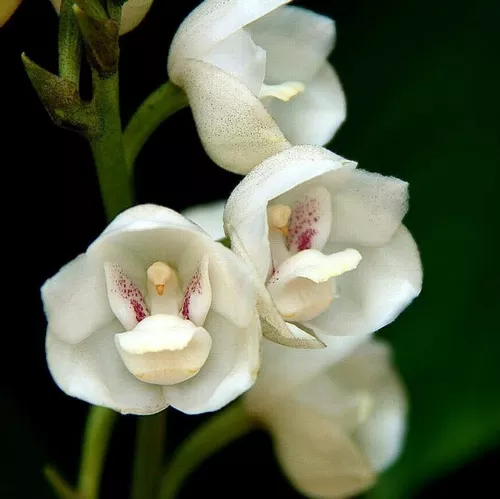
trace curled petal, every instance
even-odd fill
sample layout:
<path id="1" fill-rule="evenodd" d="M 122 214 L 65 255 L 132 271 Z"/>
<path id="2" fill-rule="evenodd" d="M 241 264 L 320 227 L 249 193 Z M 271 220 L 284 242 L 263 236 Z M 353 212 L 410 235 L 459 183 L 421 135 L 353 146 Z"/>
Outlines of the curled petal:
<path id="1" fill-rule="evenodd" d="M 179 85 L 185 60 L 191 58 L 199 59 L 220 42 L 246 25 L 291 0 L 247 0 L 243 2 L 239 0 L 209 0 L 201 3 L 183 22 L 179 28 L 171 44 L 168 61 L 168 69 L 170 80 Z"/>
<path id="2" fill-rule="evenodd" d="M 287 259 L 276 271 L 267 283 L 267 288 L 282 316 L 286 319 L 292 321 L 307 321 L 317 316 L 329 306 L 334 297 L 334 286 L 330 279 L 351 270 L 355 269 L 361 260 L 361 256 L 357 250 L 349 249 L 330 255 L 325 255 L 317 250 L 304 250 Z"/>
<path id="3" fill-rule="evenodd" d="M 322 66 L 333 48 L 335 39 L 335 24 L 331 19 L 306 9 L 294 6 L 286 6 L 277 9 L 247 26 L 254 42 L 265 50 L 267 55 L 266 81 L 273 84 L 285 81 L 296 80 L 308 83 Z"/>
<path id="4" fill-rule="evenodd" d="M 273 118 L 289 141 L 295 145 L 302 144 L 325 145 L 331 140 L 346 118 L 346 99 L 339 78 L 331 65 L 327 61 L 306 85 L 304 91 L 296 96 L 288 102 L 283 102 L 278 99 L 269 99 L 265 101 L 265 105 Z"/>
<path id="5" fill-rule="evenodd" d="M 136 414 L 140 415 L 153 414 L 165 409 L 168 405 L 164 398 L 160 387 L 143 383 L 138 380 L 127 370 L 118 353 L 114 343 L 115 333 L 123 331 L 122 327 L 116 319 L 78 344 L 71 344 L 62 340 L 49 329 L 47 333 L 46 342 L 47 361 L 51 373 L 58 386 L 68 395 L 79 398 L 92 404 L 108 407 L 125 414 Z"/>
<path id="6" fill-rule="evenodd" d="M 375 248 L 358 248 L 363 258 L 355 272 L 347 273 L 337 278 L 339 297 L 333 301 L 329 309 L 309 323 L 314 328 L 318 328 L 326 334 L 337 335 L 346 335 L 367 334 L 383 327 L 394 320 L 420 292 L 422 284 L 422 269 L 418 249 L 411 235 L 405 227 L 401 226 L 387 245 Z M 324 248 L 328 251 L 339 249 L 339 246 L 332 245 Z"/>
<path id="7" fill-rule="evenodd" d="M 195 376 L 204 365 L 209 355 L 212 342 L 211 337 L 205 329 L 196 326 L 191 322 L 175 316 L 156 314 L 145 319 L 132 331 L 115 335 L 116 346 L 126 367 L 135 377 L 144 382 L 159 385 L 171 385 L 180 383 Z"/>
<path id="8" fill-rule="evenodd" d="M 188 96 L 200 138 L 207 153 L 216 164 L 230 171 L 241 174 L 246 174 L 266 158 L 288 148 L 290 144 L 263 105 L 248 87 L 229 74 L 217 67 L 199 60 L 189 59 L 184 65 L 182 86 Z"/>

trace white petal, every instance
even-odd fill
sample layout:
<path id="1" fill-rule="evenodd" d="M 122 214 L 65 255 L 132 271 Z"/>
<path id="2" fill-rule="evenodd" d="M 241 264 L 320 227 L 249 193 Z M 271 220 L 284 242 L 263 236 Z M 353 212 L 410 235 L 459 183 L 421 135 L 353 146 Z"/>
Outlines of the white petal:
<path id="1" fill-rule="evenodd" d="M 207 153 L 216 164 L 230 171 L 244 175 L 268 157 L 291 146 L 263 105 L 248 87 L 232 76 L 217 67 L 199 60 L 190 59 L 185 63 L 182 75 L 183 81 L 183 88 L 187 94 L 200 138 Z"/>
<path id="2" fill-rule="evenodd" d="M 301 493 L 309 497 L 332 498 L 341 498 L 353 496 L 369 488 L 374 482 L 375 477 L 366 458 L 344 430 L 333 420 L 322 416 L 318 413 L 306 407 L 284 401 L 268 423 L 271 427 L 277 457 L 285 473 L 292 483 Z"/>
<path id="3" fill-rule="evenodd" d="M 266 69 L 266 54 L 264 50 L 253 42 L 251 37 L 245 30 L 239 30 L 234 33 L 219 43 L 208 53 L 200 59 L 205 62 L 217 67 L 230 74 L 250 89 L 253 94 L 258 97 L 263 83 Z"/>
<path id="4" fill-rule="evenodd" d="M 335 24 L 330 18 L 315 13 L 309 10 L 293 6 L 285 6 L 274 11 L 248 25 L 246 29 L 250 32 L 255 43 L 263 48 L 267 54 L 266 82 L 274 84 L 289 80 L 308 82 L 324 63 L 333 48 L 335 37 Z"/>
<path id="5" fill-rule="evenodd" d="M 196 326 L 202 326 L 209 310 L 212 300 L 212 295 L 209 277 L 209 258 L 205 254 L 200 261 L 189 282 L 185 291 L 181 311 L 182 317 L 193 322 Z"/>
<path id="6" fill-rule="evenodd" d="M 253 287 L 253 281 L 250 275 L 250 269 L 232 251 L 220 244 L 210 241 L 189 246 L 184 252 L 178 263 L 178 273 L 184 289 L 186 288 L 202 257 L 206 255 L 210 261 L 208 272 L 211 289 L 211 309 L 225 317 L 236 325 L 243 328 L 247 327 L 252 318 L 255 305 L 255 291 Z"/>
<path id="7" fill-rule="evenodd" d="M 78 343 L 113 320 L 114 316 L 109 304 L 102 265 L 97 265 L 90 261 L 86 255 L 82 254 L 66 265 L 54 276 L 46 281 L 41 289 L 44 308 L 48 323 L 52 333 L 61 339 L 70 343 Z"/>
<path id="8" fill-rule="evenodd" d="M 346 335 L 368 334 L 381 328 L 393 321 L 420 292 L 422 284 L 422 269 L 418 249 L 411 235 L 405 227 L 401 225 L 387 245 L 376 248 L 357 247 L 363 257 L 356 271 L 344 274 L 336 279 L 340 296 L 334 300 L 328 310 L 311 321 L 311 325 L 321 329 L 325 334 Z M 339 246 L 328 245 L 324 251 L 334 251 L 340 249 Z"/>
<path id="9" fill-rule="evenodd" d="M 246 25 L 291 0 L 244 0 L 209 0 L 201 3 L 183 22 L 176 33 L 170 48 L 168 63 L 169 78 L 176 84 L 180 84 L 180 74 L 183 69 L 183 64 L 187 58 L 200 58 L 220 42 Z"/>
<path id="10" fill-rule="evenodd" d="M 334 296 L 335 289 L 330 279 L 351 270 L 355 269 L 361 260 L 361 256 L 357 250 L 348 249 L 331 255 L 325 255 L 317 250 L 305 250 L 295 254 L 284 262 L 275 272 L 268 282 L 267 287 L 280 313 L 286 320 L 299 322 L 311 320 L 325 310 L 330 304 Z"/>
<path id="11" fill-rule="evenodd" d="M 259 417 L 264 417 L 269 411 L 273 411 L 277 400 L 283 397 L 293 397 L 299 388 L 315 378 L 320 372 L 324 371 L 349 354 L 366 339 L 362 336 L 319 336 L 320 341 L 326 344 L 326 348 L 309 350 L 290 348 L 269 341 L 263 340 L 262 365 L 256 384 L 245 396 L 249 408 Z"/>
<path id="12" fill-rule="evenodd" d="M 293 207 L 292 213 L 289 224 L 289 234 L 287 238 L 287 245 L 290 251 L 294 252 L 311 249 L 321 250 L 328 240 L 331 228 L 332 219 L 331 204 L 331 198 L 328 191 L 323 187 L 314 187 L 307 192 L 297 201 Z"/>
<path id="13" fill-rule="evenodd" d="M 139 205 L 123 212 L 115 218 L 89 248 L 86 252 L 95 259 L 103 261 L 114 261 L 120 265 L 126 273 L 141 290 L 146 290 L 146 269 L 153 263 L 157 261 L 170 262 L 175 265 L 189 247 L 208 243 L 212 240 L 195 224 L 176 212 L 164 207 L 153 205 Z M 140 283 L 138 276 L 132 274 L 116 253 L 110 258 L 110 247 L 115 247 L 123 254 L 133 254 L 141 263 L 141 279 L 144 284 Z"/>
<path id="14" fill-rule="evenodd" d="M 156 413 L 167 407 L 160 387 L 143 383 L 138 380 L 128 372 L 119 356 L 114 343 L 114 334 L 123 330 L 117 319 L 78 344 L 70 344 L 61 340 L 48 329 L 46 343 L 46 352 L 49 369 L 57 385 L 66 393 L 95 405 L 105 406 L 125 414 L 129 413 L 143 415 Z"/>
<path id="15" fill-rule="evenodd" d="M 233 250 L 243 258 L 251 262 L 263 281 L 267 278 L 270 266 L 270 251 L 268 235 L 267 208 L 269 201 L 279 204 L 281 195 L 297 186 L 319 177 L 328 172 L 340 169 L 349 169 L 355 167 L 355 163 L 344 159 L 325 149 L 313 146 L 297 146 L 269 158 L 247 175 L 233 191 L 226 204 L 224 212 L 224 225 L 226 233 L 230 236 Z M 281 203 L 292 207 L 303 193 L 310 189 L 306 183 L 305 191 L 293 199 L 286 198 L 287 202 Z"/>
<path id="16" fill-rule="evenodd" d="M 382 471 L 392 464 L 398 457 L 402 448 L 406 431 L 407 409 L 407 404 L 405 391 L 395 370 L 391 366 L 391 359 L 389 346 L 378 340 L 371 340 L 360 347 L 353 355 L 334 367 L 331 375 L 342 380 L 351 391 L 358 389 L 368 390 L 372 396 L 374 404 L 365 422 L 359 426 L 355 433 L 355 438 L 375 471 Z"/>
<path id="17" fill-rule="evenodd" d="M 208 314 L 204 327 L 212 337 L 212 348 L 209 356 L 205 364 L 197 376 L 183 383 L 164 388 L 164 395 L 171 405 L 186 413 L 191 414 L 217 410 L 230 402 L 250 387 L 254 382 L 258 372 L 260 343 L 260 329 L 255 314 L 247 328 L 239 328 L 219 314 L 212 311 Z"/>
<path id="18" fill-rule="evenodd" d="M 120 30 L 120 35 L 127 33 L 137 27 L 149 10 L 152 4 L 153 0 L 128 0 L 123 6 Z M 58 13 L 59 13 L 62 0 L 50 0 Z"/>
<path id="19" fill-rule="evenodd" d="M 104 262 L 104 269 L 109 303 L 113 312 L 126 330 L 131 330 L 142 320 L 150 314 L 144 300 L 144 296 L 134 283 L 125 273 L 121 267 L 114 262 Z"/>
<path id="20" fill-rule="evenodd" d="M 345 168 L 337 171 L 332 171 L 291 191 L 280 197 L 275 202 L 291 205 L 313 186 L 320 185 L 328 189 L 332 202 L 332 226 L 330 234 L 330 242 L 345 243 L 352 247 L 359 245 L 374 246 L 379 246 L 388 242 L 400 224 L 408 208 L 408 184 L 399 179 L 361 170 L 350 170 Z M 304 167 L 309 168 L 309 164 L 305 163 Z"/>
<path id="21" fill-rule="evenodd" d="M 256 307 L 260 318 L 263 336 L 272 341 L 290 347 L 308 349 L 324 348 L 324 343 L 315 337 L 313 333 L 297 325 L 286 322 L 279 312 L 267 289 L 259 282 L 255 283 L 257 291 L 257 302 Z"/>
<path id="22" fill-rule="evenodd" d="M 223 225 L 223 214 L 225 201 L 223 200 L 195 206 L 188 208 L 182 212 L 183 215 L 198 225 L 215 240 L 223 239 L 225 236 Z"/>
<path id="23" fill-rule="evenodd" d="M 146 318 L 132 331 L 115 335 L 116 346 L 123 361 L 128 370 L 138 379 L 145 382 L 158 385 L 172 385 L 180 383 L 197 375 L 205 363 L 209 355 L 212 342 L 210 336 L 205 329 L 196 326 L 191 322 L 178 317 L 161 314 L 157 314 Z"/>
<path id="24" fill-rule="evenodd" d="M 345 119 L 346 115 L 346 99 L 337 74 L 329 63 L 325 63 L 314 76 L 311 81 L 307 83 L 304 91 L 287 102 L 283 102 L 277 99 L 266 99 L 265 105 L 287 139 L 294 145 L 302 144 L 325 145 L 331 140 Z"/>

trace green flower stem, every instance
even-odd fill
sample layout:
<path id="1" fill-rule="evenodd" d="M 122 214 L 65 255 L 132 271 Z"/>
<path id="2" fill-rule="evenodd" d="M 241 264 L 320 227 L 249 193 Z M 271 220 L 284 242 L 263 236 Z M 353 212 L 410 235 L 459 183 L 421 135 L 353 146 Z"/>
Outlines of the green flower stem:
<path id="1" fill-rule="evenodd" d="M 81 50 L 81 40 L 76 19 L 73 12 L 73 7 L 74 0 L 63 0 L 61 5 L 58 40 L 59 58 L 59 76 L 75 84 L 78 89 L 80 76 Z"/>
<path id="2" fill-rule="evenodd" d="M 241 401 L 236 403 L 218 412 L 204 424 L 194 431 L 176 451 L 165 471 L 162 480 L 158 499 L 171 499 L 175 498 L 187 477 L 202 463 L 208 458 L 235 440 L 250 432 L 256 427 L 255 422 L 247 413 Z"/>
<path id="3" fill-rule="evenodd" d="M 179 110 L 188 106 L 188 101 L 184 92 L 172 83 L 168 81 L 148 96 L 137 110 L 126 127 L 124 134 L 125 156 L 131 170 L 136 159 L 145 143 L 162 122 Z"/>
<path id="4" fill-rule="evenodd" d="M 157 414 L 149 416 L 142 416 L 137 419 L 137 428 L 135 456 L 132 485 L 131 499 L 152 499 L 156 496 L 159 484 L 164 457 L 164 453 L 166 422 L 166 410 Z"/>
<path id="5" fill-rule="evenodd" d="M 105 77 L 99 75 L 94 70 L 93 74 L 94 88 L 94 95 L 93 100 L 98 123 L 97 132 L 90 135 L 89 139 L 99 180 L 102 198 L 108 220 L 112 220 L 116 215 L 133 204 L 132 185 L 126 165 L 123 146 L 118 93 L 119 89 L 118 82 L 118 73 Z"/>
<path id="6" fill-rule="evenodd" d="M 112 428 L 117 417 L 117 413 L 107 408 L 96 406 L 91 406 L 86 425 L 82 453 L 78 483 L 78 496 L 82 499 L 97 499 L 104 463 Z"/>

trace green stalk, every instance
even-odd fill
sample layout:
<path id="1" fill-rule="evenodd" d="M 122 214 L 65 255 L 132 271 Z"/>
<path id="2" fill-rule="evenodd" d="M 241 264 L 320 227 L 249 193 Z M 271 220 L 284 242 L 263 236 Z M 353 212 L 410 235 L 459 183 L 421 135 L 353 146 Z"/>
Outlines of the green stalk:
<path id="1" fill-rule="evenodd" d="M 172 499 L 176 497 L 186 479 L 200 464 L 235 440 L 255 429 L 255 422 L 247 413 L 242 402 L 238 402 L 218 412 L 204 424 L 195 430 L 176 451 L 164 473 L 158 499 Z"/>
<path id="2" fill-rule="evenodd" d="M 58 39 L 59 61 L 59 76 L 75 84 L 77 88 L 79 87 L 81 56 L 81 40 L 75 16 L 72 7 L 74 0 L 63 0 L 61 5 L 59 26 Z"/>
<path id="3" fill-rule="evenodd" d="M 78 494 L 81 499 L 97 499 L 100 485 L 100 483 L 112 427 L 117 417 L 117 413 L 107 408 L 96 406 L 92 406 L 90 409 L 85 429 L 84 438 L 78 483 Z"/>
<path id="4" fill-rule="evenodd" d="M 134 499 L 153 499 L 156 495 L 159 484 L 164 456 L 165 433 L 166 427 L 166 410 L 157 414 L 149 416 L 142 416 L 137 419 L 137 432 L 131 498 Z"/>
<path id="5" fill-rule="evenodd" d="M 126 166 L 123 145 L 119 105 L 119 86 L 117 73 L 107 77 L 99 76 L 95 70 L 93 74 L 94 86 L 94 95 L 93 100 L 96 107 L 95 111 L 99 121 L 98 132 L 91 135 L 89 139 L 99 180 L 102 197 L 108 221 L 112 219 L 119 213 L 133 204 L 132 186 Z"/>
<path id="6" fill-rule="evenodd" d="M 142 148 L 148 139 L 162 122 L 179 110 L 188 106 L 188 101 L 184 92 L 172 83 L 168 81 L 153 92 L 146 98 L 130 120 L 125 130 L 124 135 L 125 156 L 130 169 L 132 169 L 134 163 Z"/>
<path id="7" fill-rule="evenodd" d="M 46 465 L 43 470 L 44 476 L 51 486 L 54 492 L 59 499 L 82 499 L 77 492 L 73 490 L 73 489 L 55 468 L 50 465 Z"/>

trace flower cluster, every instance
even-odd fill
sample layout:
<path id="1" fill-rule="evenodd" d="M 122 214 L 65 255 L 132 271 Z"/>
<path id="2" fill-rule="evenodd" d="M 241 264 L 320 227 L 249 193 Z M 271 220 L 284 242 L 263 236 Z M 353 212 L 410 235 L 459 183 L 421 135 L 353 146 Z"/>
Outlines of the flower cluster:
<path id="1" fill-rule="evenodd" d="M 421 291 L 422 271 L 417 245 L 402 222 L 408 208 L 408 185 L 404 181 L 359 169 L 356 164 L 323 148 L 346 117 L 345 98 L 338 79 L 327 58 L 334 45 L 335 27 L 331 19 L 298 7 L 286 6 L 287 0 L 206 0 L 185 19 L 173 40 L 168 61 L 169 78 L 186 93 L 202 143 L 213 161 L 223 168 L 246 175 L 225 202 L 194 208 L 181 215 L 167 208 L 151 205 L 135 206 L 118 215 L 90 247 L 43 284 L 42 297 L 48 322 L 46 348 L 49 368 L 58 386 L 69 395 L 125 413 L 154 414 L 170 405 L 188 414 L 218 410 L 245 392 L 243 400 L 249 414 L 270 429 L 283 470 L 302 493 L 316 497 L 344 497 L 363 491 L 373 483 L 375 473 L 387 467 L 399 454 L 405 427 L 406 397 L 389 359 L 389 347 L 372 339 L 371 334 L 393 321 Z M 227 235 L 231 250 L 215 241 Z"/>

